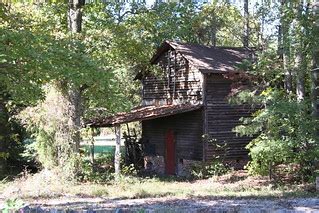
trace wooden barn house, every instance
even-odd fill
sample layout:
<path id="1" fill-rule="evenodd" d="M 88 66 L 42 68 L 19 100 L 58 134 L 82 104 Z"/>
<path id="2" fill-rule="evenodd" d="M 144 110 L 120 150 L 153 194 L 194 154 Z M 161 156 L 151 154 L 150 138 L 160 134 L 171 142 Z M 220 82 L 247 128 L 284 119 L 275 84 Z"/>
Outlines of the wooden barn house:
<path id="1" fill-rule="evenodd" d="M 234 83 L 227 77 L 231 74 L 238 73 L 238 66 L 246 59 L 251 59 L 251 52 L 244 48 L 212 47 L 208 46 L 165 41 L 157 50 L 156 54 L 151 58 L 151 63 L 160 66 L 162 70 L 162 75 L 156 76 L 150 74 L 139 77 L 143 87 L 142 105 L 127 113 L 120 113 L 113 116 L 99 119 L 89 125 L 96 127 L 108 127 L 135 121 L 140 121 L 142 125 L 142 140 L 145 148 L 144 152 L 145 168 L 159 173 L 173 175 L 183 175 L 187 173 L 190 166 L 197 162 L 205 162 L 213 160 L 216 155 L 224 155 L 226 161 L 237 167 L 243 166 L 247 161 L 249 155 L 245 147 L 251 139 L 246 137 L 237 137 L 232 129 L 240 123 L 239 118 L 251 115 L 251 109 L 247 106 L 230 104 L 228 98 Z M 215 144 L 227 144 L 223 150 L 218 150 Z M 209 137 L 211 141 L 203 140 L 204 136 Z"/>

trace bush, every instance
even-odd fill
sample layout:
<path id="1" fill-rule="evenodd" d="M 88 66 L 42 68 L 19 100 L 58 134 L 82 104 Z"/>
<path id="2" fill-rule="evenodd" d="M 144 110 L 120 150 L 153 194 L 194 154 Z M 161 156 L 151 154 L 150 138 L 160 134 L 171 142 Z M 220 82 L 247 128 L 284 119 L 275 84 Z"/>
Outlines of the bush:
<path id="1" fill-rule="evenodd" d="M 274 140 L 270 140 L 266 137 L 261 135 L 251 142 L 247 147 L 250 151 L 251 161 L 248 163 L 247 168 L 250 174 L 261 175 L 268 175 L 269 173 L 270 166 L 284 162 L 288 160 L 289 156 L 293 154 L 289 150 L 285 141 Z"/>
<path id="2" fill-rule="evenodd" d="M 109 181 L 113 179 L 114 169 L 114 154 L 112 153 L 102 153 L 97 156 L 94 160 L 94 164 L 93 166 L 89 158 L 83 158 L 81 164 L 81 172 L 79 176 L 80 181 L 85 181 L 101 183 L 101 182 L 105 182 Z"/>
<path id="3" fill-rule="evenodd" d="M 243 124 L 235 128 L 235 131 L 241 135 L 252 136 L 256 137 L 247 147 L 250 151 L 251 160 L 247 168 L 251 174 L 269 175 L 271 176 L 276 175 L 275 166 L 282 164 L 288 166 L 293 164 L 298 165 L 296 173 L 299 178 L 305 181 L 314 177 L 314 173 L 318 159 L 319 154 L 318 133 L 318 120 L 314 119 L 311 114 L 310 100 L 298 101 L 291 97 L 286 97 L 284 93 L 277 89 L 267 89 L 259 97 L 264 108 L 259 110 L 250 118 L 242 118 Z"/>
<path id="4" fill-rule="evenodd" d="M 9 100 L 4 100 L 0 90 L 0 180 L 5 177 L 9 175 L 16 175 L 22 171 L 26 168 L 35 168 L 35 163 L 32 159 L 28 159 L 23 156 L 23 152 L 24 152 L 26 148 L 23 140 L 27 135 L 24 128 L 17 121 L 11 113 L 8 108 L 5 104 Z"/>
<path id="5" fill-rule="evenodd" d="M 82 161 L 82 170 L 80 176 L 80 180 L 83 181 L 98 182 L 96 183 L 106 182 L 110 181 L 114 179 L 114 174 L 115 170 L 114 165 L 114 153 L 109 152 L 105 153 L 102 153 L 97 156 L 94 160 L 94 164 L 93 166 L 89 158 L 84 158 Z M 137 175 L 137 171 L 135 168 L 133 164 L 129 165 L 128 166 L 124 164 L 124 158 L 121 158 L 121 175 L 124 176 L 135 176 Z"/>

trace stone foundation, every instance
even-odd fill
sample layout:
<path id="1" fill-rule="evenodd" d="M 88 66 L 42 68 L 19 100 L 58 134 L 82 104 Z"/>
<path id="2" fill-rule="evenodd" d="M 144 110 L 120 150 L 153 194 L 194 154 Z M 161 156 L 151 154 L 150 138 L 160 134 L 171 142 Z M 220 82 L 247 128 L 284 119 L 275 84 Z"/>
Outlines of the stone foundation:
<path id="1" fill-rule="evenodd" d="M 144 165 L 145 171 L 155 173 L 160 175 L 164 175 L 165 173 L 165 161 L 164 156 L 145 156 L 144 159 Z M 176 170 L 176 174 L 177 176 L 188 177 L 191 175 L 191 172 L 194 167 L 204 164 L 202 163 L 204 162 L 200 161 L 183 159 L 178 159 L 177 161 Z M 240 159 L 242 160 L 224 160 L 223 162 L 230 167 L 236 169 L 243 169 L 244 167 L 248 162 L 248 160 Z M 205 163 L 209 165 L 209 162 Z"/>
<path id="2" fill-rule="evenodd" d="M 145 156 L 144 159 L 144 165 L 145 171 L 163 175 L 164 173 L 165 175 L 165 164 L 164 157 L 162 156 Z"/>
<path id="3" fill-rule="evenodd" d="M 164 175 L 165 173 L 165 161 L 163 156 L 145 156 L 144 159 L 144 165 L 145 171 L 150 172 L 156 173 L 157 174 Z M 178 159 L 178 161 L 176 167 L 176 175 L 179 176 L 188 177 L 191 175 L 191 171 L 193 167 L 197 165 L 203 163 L 200 161 L 189 160 L 183 159 Z"/>

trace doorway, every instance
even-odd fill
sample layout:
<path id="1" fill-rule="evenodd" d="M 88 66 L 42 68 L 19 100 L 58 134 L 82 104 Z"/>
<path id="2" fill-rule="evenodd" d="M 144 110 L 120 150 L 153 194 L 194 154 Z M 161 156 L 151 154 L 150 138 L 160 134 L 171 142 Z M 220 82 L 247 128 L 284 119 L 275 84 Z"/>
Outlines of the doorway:
<path id="1" fill-rule="evenodd" d="M 176 171 L 175 164 L 176 166 L 175 151 L 175 138 L 173 130 L 169 129 L 166 134 L 165 145 L 166 149 L 165 163 L 165 170 L 167 175 L 175 175 L 175 169 Z"/>

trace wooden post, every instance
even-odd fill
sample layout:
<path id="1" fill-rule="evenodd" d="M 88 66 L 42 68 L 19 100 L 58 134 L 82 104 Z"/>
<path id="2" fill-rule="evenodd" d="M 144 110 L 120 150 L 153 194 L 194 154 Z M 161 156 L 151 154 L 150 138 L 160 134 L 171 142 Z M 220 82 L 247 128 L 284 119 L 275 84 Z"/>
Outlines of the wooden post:
<path id="1" fill-rule="evenodd" d="M 90 154 L 91 162 L 92 169 L 93 173 L 95 170 L 94 153 L 95 155 L 94 148 L 94 144 L 93 129 L 91 135 L 90 141 L 91 139 L 90 143 L 91 141 L 90 146 Z"/>
<path id="2" fill-rule="evenodd" d="M 203 127 L 204 133 L 201 139 L 203 141 L 202 146 L 203 146 L 202 149 L 203 154 L 202 155 L 202 161 L 205 162 L 206 162 L 207 152 L 207 142 L 206 138 L 208 135 L 208 123 L 207 102 L 207 96 L 206 98 L 207 92 L 206 88 L 207 86 L 207 78 L 209 74 L 202 74 L 203 79 L 202 83 L 203 97 L 203 103 L 204 109 L 203 118 L 204 122 L 203 123 Z"/>
<path id="3" fill-rule="evenodd" d="M 115 166 L 115 174 L 116 178 L 119 176 L 120 172 L 120 166 L 121 154 L 120 150 L 121 140 L 121 135 L 120 126 L 118 123 L 115 127 L 116 140 L 115 153 L 114 168 Z"/>

